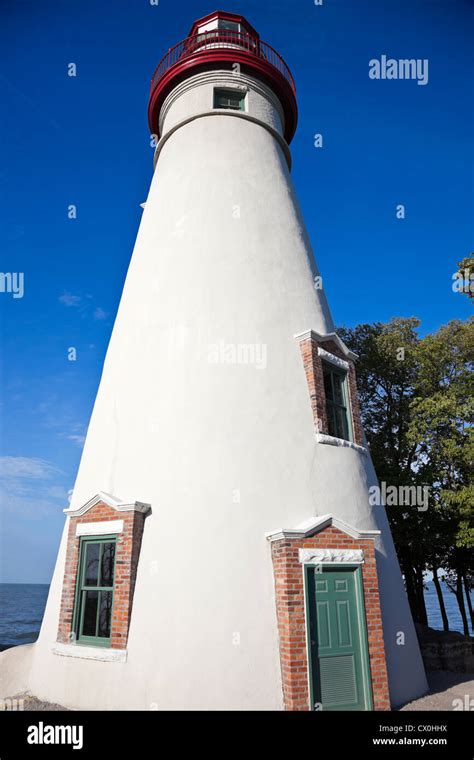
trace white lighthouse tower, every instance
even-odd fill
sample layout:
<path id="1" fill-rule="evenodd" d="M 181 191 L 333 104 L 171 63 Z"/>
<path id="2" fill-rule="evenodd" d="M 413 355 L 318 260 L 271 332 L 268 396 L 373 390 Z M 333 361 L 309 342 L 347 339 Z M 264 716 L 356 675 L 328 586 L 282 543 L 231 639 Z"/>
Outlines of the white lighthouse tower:
<path id="1" fill-rule="evenodd" d="M 290 175 L 290 144 L 297 122 L 295 87 L 286 63 L 240 15 L 216 12 L 195 22 L 187 38 L 167 52 L 152 80 L 149 113 L 150 130 L 158 136 L 154 172 L 108 351 L 60 548 L 38 643 L 5 651 L 0 658 L 1 692 L 8 695 L 26 688 L 43 699 L 80 709 L 212 709 L 385 710 L 423 694 L 428 687 L 384 507 L 369 504 L 369 488 L 377 482 L 363 435 L 355 383 L 356 359 L 336 334 L 323 289 L 314 286 L 318 273 Z"/>

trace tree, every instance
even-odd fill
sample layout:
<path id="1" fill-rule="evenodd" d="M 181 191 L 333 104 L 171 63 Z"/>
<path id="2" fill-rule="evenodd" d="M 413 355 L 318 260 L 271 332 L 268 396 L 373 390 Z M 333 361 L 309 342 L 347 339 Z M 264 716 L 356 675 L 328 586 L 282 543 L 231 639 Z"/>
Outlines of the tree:
<path id="1" fill-rule="evenodd" d="M 474 297 L 474 253 L 471 253 L 470 255 L 462 259 L 458 264 L 458 270 L 453 277 L 453 289 L 459 292 L 466 294 L 470 299 L 472 301 Z"/>
<path id="2" fill-rule="evenodd" d="M 338 329 L 340 336 L 359 357 L 357 364 L 358 387 L 364 428 L 379 479 L 390 485 L 428 488 L 428 506 L 400 504 L 386 508 L 399 558 L 414 619 L 426 625 L 427 619 L 423 591 L 423 573 L 428 569 L 432 571 L 445 629 L 448 623 L 437 572 L 440 568 L 451 569 L 455 578 L 468 587 L 472 576 L 472 549 L 473 542 L 472 487 L 469 480 L 469 459 L 472 455 L 472 368 L 473 322 L 451 322 L 436 333 L 421 339 L 418 335 L 419 319 L 398 317 L 387 324 L 362 325 L 349 329 Z M 456 596 L 461 609 L 462 601 L 456 579 Z"/>
<path id="3" fill-rule="evenodd" d="M 418 372 L 414 395 L 411 404 L 411 419 L 408 438 L 417 446 L 426 473 L 430 478 L 435 515 L 440 516 L 451 541 L 445 557 L 445 566 L 453 572 L 447 577 L 456 579 L 447 585 L 456 595 L 466 636 L 469 631 L 463 591 L 469 584 L 465 581 L 472 567 L 472 549 L 474 545 L 474 495 L 470 475 L 474 452 L 474 440 L 472 424 L 474 405 L 473 363 L 474 359 L 474 322 L 470 320 L 465 322 L 453 321 L 420 341 L 418 355 Z"/>

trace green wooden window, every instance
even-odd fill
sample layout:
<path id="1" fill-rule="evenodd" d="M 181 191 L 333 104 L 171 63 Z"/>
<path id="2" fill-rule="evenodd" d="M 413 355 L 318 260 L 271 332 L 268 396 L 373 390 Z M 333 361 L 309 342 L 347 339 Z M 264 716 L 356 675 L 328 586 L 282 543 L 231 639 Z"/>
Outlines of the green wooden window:
<path id="1" fill-rule="evenodd" d="M 214 89 L 214 108 L 221 108 L 245 111 L 245 94 L 239 91 L 224 89 Z"/>
<path id="2" fill-rule="evenodd" d="M 323 373 L 326 403 L 326 409 L 329 435 L 347 440 L 351 440 L 350 410 L 349 405 L 346 372 L 328 363 L 323 362 Z"/>
<path id="3" fill-rule="evenodd" d="M 108 647 L 110 643 L 114 588 L 116 547 L 116 536 L 111 536 L 81 538 L 79 565 L 76 593 L 74 621 L 75 638 L 79 642 Z"/>

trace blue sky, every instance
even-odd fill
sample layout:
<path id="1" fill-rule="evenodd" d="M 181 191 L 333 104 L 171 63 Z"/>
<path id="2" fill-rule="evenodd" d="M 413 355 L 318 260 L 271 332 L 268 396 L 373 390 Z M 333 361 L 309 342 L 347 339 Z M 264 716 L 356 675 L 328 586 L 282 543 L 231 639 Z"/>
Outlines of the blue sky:
<path id="1" fill-rule="evenodd" d="M 24 298 L 0 292 L 2 323 L 2 414 L 0 480 L 2 497 L 0 581 L 8 582 L 50 582 L 64 518 L 62 513 L 74 481 L 105 354 L 152 171 L 152 158 L 146 114 L 149 81 L 163 53 L 187 34 L 193 20 L 216 9 L 211 2 L 160 0 L 156 7 L 147 0 L 13 1 L 0 10 L 2 115 L 1 210 L 2 272 L 24 272 Z M 339 324 L 384 321 L 394 316 L 419 316 L 425 333 L 452 319 L 468 317 L 469 299 L 451 291 L 456 262 L 472 249 L 472 55 L 472 4 L 463 0 L 331 0 L 315 7 L 313 0 L 242 0 L 222 5 L 225 10 L 242 13 L 289 64 L 297 85 L 300 121 L 292 146 L 293 175 L 335 320 Z M 429 81 L 425 87 L 411 81 L 370 80 L 368 61 L 384 54 L 393 58 L 429 59 Z M 313 135 L 323 134 L 323 149 L 314 148 Z M 406 219 L 396 219 L 397 204 L 405 205 Z M 68 205 L 77 205 L 77 219 L 68 219 Z M 77 77 L 66 76 L 71 61 L 77 65 Z M 77 361 L 68 361 L 68 348 L 77 350 Z"/>

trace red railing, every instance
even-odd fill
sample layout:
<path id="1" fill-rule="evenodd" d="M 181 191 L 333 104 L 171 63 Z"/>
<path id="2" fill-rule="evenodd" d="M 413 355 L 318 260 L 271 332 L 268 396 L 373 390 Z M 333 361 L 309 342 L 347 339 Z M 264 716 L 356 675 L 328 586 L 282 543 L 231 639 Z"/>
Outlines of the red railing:
<path id="1" fill-rule="evenodd" d="M 282 76 L 288 81 L 295 94 L 295 84 L 289 68 L 279 54 L 268 44 L 245 33 L 221 29 L 214 29 L 185 39 L 169 49 L 158 65 L 151 82 L 151 91 L 153 91 L 158 83 L 170 68 L 176 64 L 201 53 L 224 48 L 234 48 L 245 52 L 265 61 L 279 71 Z"/>

